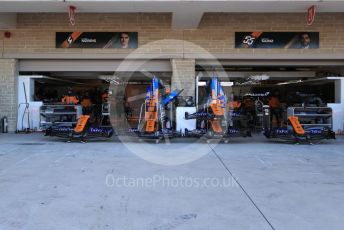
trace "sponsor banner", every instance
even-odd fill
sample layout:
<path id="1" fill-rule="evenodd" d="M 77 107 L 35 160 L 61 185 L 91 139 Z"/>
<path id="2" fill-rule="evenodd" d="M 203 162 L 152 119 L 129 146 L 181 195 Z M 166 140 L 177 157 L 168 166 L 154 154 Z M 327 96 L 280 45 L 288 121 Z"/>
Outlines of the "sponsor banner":
<path id="1" fill-rule="evenodd" d="M 319 32 L 235 32 L 235 48 L 273 48 L 296 49 L 319 49 Z"/>
<path id="2" fill-rule="evenodd" d="M 138 32 L 56 32 L 56 48 L 112 48 L 129 49 L 138 47 Z"/>

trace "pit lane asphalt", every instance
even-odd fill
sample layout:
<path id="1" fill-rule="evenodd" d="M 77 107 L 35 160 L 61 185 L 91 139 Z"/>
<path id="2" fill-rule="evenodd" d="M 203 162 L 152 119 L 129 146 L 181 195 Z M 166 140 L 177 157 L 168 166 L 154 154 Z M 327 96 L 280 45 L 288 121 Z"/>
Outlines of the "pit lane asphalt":
<path id="1" fill-rule="evenodd" d="M 139 143 L 135 141 L 122 143 L 115 138 L 108 141 L 91 141 L 85 144 L 77 143 L 64 143 L 60 139 L 45 137 L 39 133 L 33 134 L 0 134 L 0 229 L 136 229 L 293 229 L 342 229 L 344 208 L 344 138 L 338 136 L 337 140 L 325 141 L 316 145 L 293 145 L 267 140 L 259 134 L 252 138 L 235 138 L 227 144 L 207 143 L 201 142 L 196 144 L 200 149 L 205 150 L 206 154 L 187 163 L 179 165 L 164 165 L 145 160 L 132 150 L 144 148 L 157 156 L 175 152 L 179 156 L 183 154 L 197 155 L 197 149 L 189 145 L 194 139 L 176 139 L 168 143 L 152 144 Z M 221 183 L 202 184 L 206 179 Z M 226 181 L 226 187 L 222 182 Z"/>

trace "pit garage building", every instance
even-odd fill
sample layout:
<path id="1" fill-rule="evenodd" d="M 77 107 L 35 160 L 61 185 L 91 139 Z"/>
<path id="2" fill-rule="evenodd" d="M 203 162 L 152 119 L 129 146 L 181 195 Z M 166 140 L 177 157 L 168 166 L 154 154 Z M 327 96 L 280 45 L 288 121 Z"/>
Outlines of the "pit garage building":
<path id="1" fill-rule="evenodd" d="M 152 75 L 158 76 L 171 88 L 184 88 L 183 96 L 191 96 L 195 99 L 201 79 L 214 73 L 232 84 L 227 84 L 238 97 L 248 93 L 262 94 L 276 90 L 281 92 L 282 102 L 286 104 L 302 104 L 302 101 L 289 100 L 288 96 L 293 93 L 306 94 L 320 98 L 333 109 L 333 130 L 338 133 L 343 131 L 344 111 L 344 22 L 344 3 L 340 1 L 245 1 L 115 1 L 80 1 L 45 0 L 41 1 L 0 1 L 0 117 L 8 117 L 9 131 L 18 130 L 22 124 L 23 82 L 26 87 L 31 117 L 31 128 L 40 129 L 36 120 L 40 118 L 39 107 L 46 101 L 57 99 L 70 87 L 79 92 L 87 90 L 100 93 L 116 80 L 130 82 L 125 90 L 127 103 L 131 106 L 134 113 L 138 113 L 138 104 L 135 104 L 135 96 L 141 93 Z M 124 48 L 118 46 L 122 32 L 131 35 L 131 46 Z M 305 33 L 311 37 L 311 46 L 302 47 L 297 39 Z M 316 11 L 313 23 L 307 23 L 307 11 L 311 6 L 315 7 Z M 71 6 L 75 7 L 75 25 L 71 24 L 68 10 Z"/>

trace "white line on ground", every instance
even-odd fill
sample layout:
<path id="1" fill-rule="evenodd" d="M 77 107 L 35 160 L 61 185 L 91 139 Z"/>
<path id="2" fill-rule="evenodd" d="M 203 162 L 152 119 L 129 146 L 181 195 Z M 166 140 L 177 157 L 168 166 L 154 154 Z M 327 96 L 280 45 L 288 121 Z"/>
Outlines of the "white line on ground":
<path id="1" fill-rule="evenodd" d="M 0 176 L 7 172 L 8 171 L 16 167 L 26 161 L 34 157 L 40 153 L 38 152 L 36 153 L 34 153 L 29 156 L 26 157 L 16 162 L 10 166 L 5 169 L 1 171 L 0 172 Z"/>

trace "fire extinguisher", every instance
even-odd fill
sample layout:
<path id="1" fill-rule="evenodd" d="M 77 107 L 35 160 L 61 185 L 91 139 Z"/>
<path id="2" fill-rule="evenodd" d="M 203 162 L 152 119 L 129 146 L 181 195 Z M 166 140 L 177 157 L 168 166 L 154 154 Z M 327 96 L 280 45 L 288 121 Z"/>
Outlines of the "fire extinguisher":
<path id="1" fill-rule="evenodd" d="M 8 133 L 8 120 L 6 116 L 2 117 L 1 119 L 2 133 Z"/>

